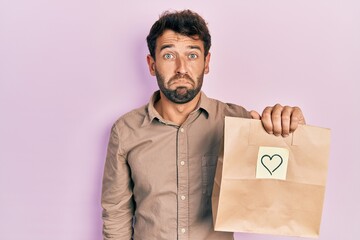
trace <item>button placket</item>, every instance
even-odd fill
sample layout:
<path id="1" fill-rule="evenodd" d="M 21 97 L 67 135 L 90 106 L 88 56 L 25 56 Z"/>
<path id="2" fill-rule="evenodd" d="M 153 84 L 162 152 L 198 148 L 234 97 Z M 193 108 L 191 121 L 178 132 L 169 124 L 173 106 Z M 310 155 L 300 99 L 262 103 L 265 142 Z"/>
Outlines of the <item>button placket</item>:
<path id="1" fill-rule="evenodd" d="M 187 199 L 189 188 L 188 190 L 189 181 L 187 160 L 188 153 L 187 144 L 187 137 L 186 130 L 182 125 L 178 130 L 178 167 L 177 165 L 178 171 L 178 226 L 179 232 L 178 239 L 184 240 L 188 239 L 188 219 L 189 211 L 188 213 L 189 208 Z"/>

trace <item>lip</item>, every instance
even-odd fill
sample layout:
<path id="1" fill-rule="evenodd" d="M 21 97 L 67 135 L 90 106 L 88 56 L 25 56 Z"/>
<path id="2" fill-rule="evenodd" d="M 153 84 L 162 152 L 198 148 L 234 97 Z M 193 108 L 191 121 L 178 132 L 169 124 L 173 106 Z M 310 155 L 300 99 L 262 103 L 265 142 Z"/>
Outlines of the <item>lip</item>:
<path id="1" fill-rule="evenodd" d="M 175 79 L 177 80 L 173 80 L 169 82 L 169 86 L 177 85 L 184 86 L 193 86 L 193 83 L 187 79 Z"/>
<path id="2" fill-rule="evenodd" d="M 185 83 L 195 84 L 193 80 L 191 78 L 184 76 L 186 77 L 179 77 L 173 78 L 169 80 L 169 84 L 178 83 L 176 82 Z"/>

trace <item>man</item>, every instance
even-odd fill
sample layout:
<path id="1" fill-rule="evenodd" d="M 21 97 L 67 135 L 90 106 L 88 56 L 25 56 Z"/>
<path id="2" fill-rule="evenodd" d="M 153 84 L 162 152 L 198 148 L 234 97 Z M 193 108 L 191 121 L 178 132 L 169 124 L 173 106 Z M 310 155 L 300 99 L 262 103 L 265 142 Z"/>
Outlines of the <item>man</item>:
<path id="1" fill-rule="evenodd" d="M 214 232 L 211 209 L 211 195 L 220 142 L 223 135 L 224 117 L 229 116 L 260 119 L 266 131 L 270 134 L 286 136 L 297 128 L 298 124 L 306 124 L 300 108 L 294 107 L 283 107 L 279 104 L 265 108 L 261 116 L 255 111 L 248 112 L 242 107 L 208 98 L 201 90 L 204 75 L 209 72 L 211 38 L 205 22 L 199 15 L 189 10 L 177 12 L 166 12 L 153 25 L 147 38 L 150 54 L 146 57 L 150 74 L 156 77 L 160 90 L 154 93 L 149 103 L 122 116 L 112 127 L 104 173 L 102 198 L 104 229 L 103 227 L 104 239 L 157 239 L 173 240 L 177 239 L 212 240 L 233 239 L 233 233 Z"/>

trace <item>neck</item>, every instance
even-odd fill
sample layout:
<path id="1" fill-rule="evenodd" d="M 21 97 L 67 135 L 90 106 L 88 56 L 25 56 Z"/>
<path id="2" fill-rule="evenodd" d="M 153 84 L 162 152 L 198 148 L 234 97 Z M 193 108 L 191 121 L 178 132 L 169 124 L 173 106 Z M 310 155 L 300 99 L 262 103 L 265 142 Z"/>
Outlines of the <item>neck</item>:
<path id="1" fill-rule="evenodd" d="M 200 93 L 197 94 L 190 102 L 182 104 L 173 103 L 163 95 L 161 91 L 160 92 L 160 99 L 155 104 L 155 108 L 158 112 L 165 120 L 170 121 L 178 125 L 180 125 L 184 123 L 191 112 L 194 111 L 200 99 Z"/>

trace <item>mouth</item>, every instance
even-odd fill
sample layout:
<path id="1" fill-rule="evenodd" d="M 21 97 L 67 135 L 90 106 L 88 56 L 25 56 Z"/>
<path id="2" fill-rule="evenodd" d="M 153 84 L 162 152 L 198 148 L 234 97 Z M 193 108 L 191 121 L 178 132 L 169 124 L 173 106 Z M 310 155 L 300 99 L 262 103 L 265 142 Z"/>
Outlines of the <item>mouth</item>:
<path id="1" fill-rule="evenodd" d="M 169 82 L 169 84 L 178 83 L 193 83 L 193 81 L 186 78 L 178 78 L 174 79 L 171 79 Z"/>
<path id="2" fill-rule="evenodd" d="M 178 74 L 174 76 L 170 79 L 169 83 L 171 84 L 173 81 L 188 82 L 192 82 L 190 83 L 195 84 L 194 80 L 188 75 L 186 74 Z"/>
<path id="3" fill-rule="evenodd" d="M 174 80 L 170 82 L 169 83 L 169 87 L 177 89 L 186 89 L 193 88 L 194 86 L 194 84 L 190 81 L 186 79 L 178 79 Z"/>
<path id="4" fill-rule="evenodd" d="M 176 76 L 172 78 L 171 78 L 168 84 L 169 84 L 169 87 L 174 85 L 178 87 L 193 87 L 195 86 L 195 82 L 189 76 L 185 76 L 179 77 L 180 76 Z"/>

